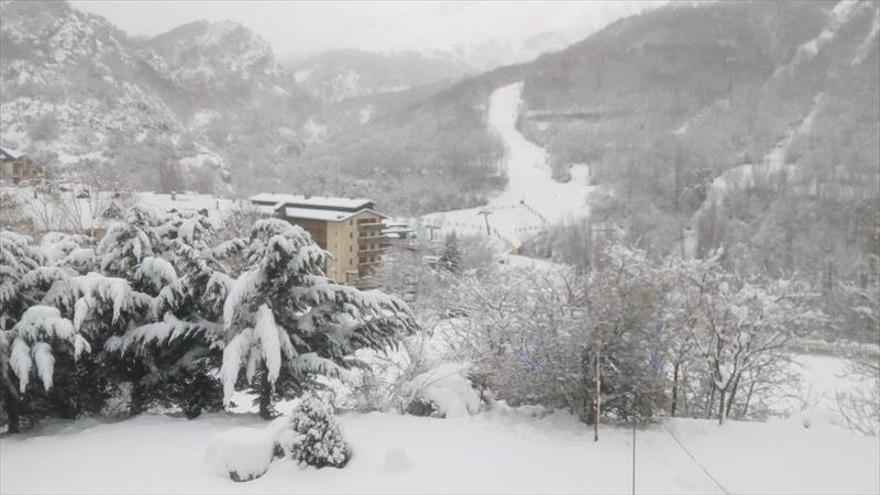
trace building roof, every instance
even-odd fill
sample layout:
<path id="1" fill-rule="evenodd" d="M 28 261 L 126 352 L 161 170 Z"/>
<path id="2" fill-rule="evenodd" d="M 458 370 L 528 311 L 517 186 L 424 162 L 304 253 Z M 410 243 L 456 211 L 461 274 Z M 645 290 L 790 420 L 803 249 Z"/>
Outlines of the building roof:
<path id="1" fill-rule="evenodd" d="M 384 215 L 370 208 L 363 208 L 353 211 L 348 211 L 313 208 L 285 207 L 283 202 L 272 205 L 256 205 L 257 211 L 265 215 L 276 215 L 278 211 L 282 208 L 284 209 L 284 217 L 289 219 L 295 218 L 324 221 L 343 221 L 349 218 L 364 212 L 369 212 L 382 218 L 386 218 Z"/>
<path id="2" fill-rule="evenodd" d="M 23 152 L 0 146 L 0 153 L 9 157 L 14 160 L 19 159 L 26 154 Z"/>
<path id="3" fill-rule="evenodd" d="M 312 196 L 267 193 L 260 193 L 248 198 L 253 203 L 257 203 L 265 206 L 282 204 L 294 207 L 345 211 L 350 213 L 359 210 L 372 208 L 374 201 L 370 199 Z"/>
<path id="4" fill-rule="evenodd" d="M 366 208 L 353 212 L 304 208 L 286 207 L 285 212 L 286 218 L 297 218 L 330 221 L 342 221 L 361 213 L 366 212 L 372 213 L 380 217 L 384 218 L 385 216 L 371 209 Z"/>

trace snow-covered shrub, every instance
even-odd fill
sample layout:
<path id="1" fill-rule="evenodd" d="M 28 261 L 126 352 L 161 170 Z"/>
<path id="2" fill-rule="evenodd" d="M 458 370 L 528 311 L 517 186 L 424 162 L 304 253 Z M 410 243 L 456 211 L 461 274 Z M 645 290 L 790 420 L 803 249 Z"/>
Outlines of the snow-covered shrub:
<path id="1" fill-rule="evenodd" d="M 312 393 L 310 393 L 297 400 L 293 410 L 289 425 L 294 434 L 287 448 L 292 458 L 300 463 L 320 468 L 330 466 L 341 468 L 345 466 L 351 456 L 349 448 L 343 437 L 341 429 L 335 417 L 332 404 L 326 399 Z"/>
<path id="2" fill-rule="evenodd" d="M 122 222 L 113 225 L 101 240 L 97 250 L 100 262 L 100 270 L 110 276 L 123 277 L 132 276 L 139 267 L 144 258 L 157 255 L 160 247 L 160 236 L 157 228 L 160 222 L 156 215 L 150 210 L 136 205 L 126 213 Z"/>
<path id="3" fill-rule="evenodd" d="M 268 469 L 275 454 L 276 439 L 273 428 L 258 429 L 254 428 L 240 427 L 214 435 L 209 443 L 206 457 L 209 465 L 219 476 L 226 477 L 237 482 L 246 482 L 262 476 Z"/>
<path id="4" fill-rule="evenodd" d="M 45 390 L 52 388 L 55 360 L 54 352 L 58 352 L 60 346 L 65 345 L 76 360 L 84 352 L 90 351 L 89 343 L 75 331 L 72 323 L 60 316 L 60 312 L 54 307 L 38 305 L 29 307 L 22 316 L 20 320 L 11 330 L 0 333 L 0 347 L 10 347 L 10 367 L 18 379 L 20 392 L 24 393 L 29 383 L 31 372 L 35 371 L 42 383 Z"/>
<path id="5" fill-rule="evenodd" d="M 839 392 L 837 398 L 838 408 L 848 427 L 864 434 L 877 436 L 880 432 L 880 365 L 875 361 L 867 361 L 855 360 L 850 363 L 847 372 L 866 385 L 857 389 Z"/>
<path id="6" fill-rule="evenodd" d="M 478 413 L 481 405 L 480 395 L 473 387 L 468 375 L 469 365 L 457 363 L 443 363 L 426 372 L 420 374 L 404 386 L 405 402 L 405 409 L 410 414 L 423 416 L 454 417 L 459 417 Z"/>

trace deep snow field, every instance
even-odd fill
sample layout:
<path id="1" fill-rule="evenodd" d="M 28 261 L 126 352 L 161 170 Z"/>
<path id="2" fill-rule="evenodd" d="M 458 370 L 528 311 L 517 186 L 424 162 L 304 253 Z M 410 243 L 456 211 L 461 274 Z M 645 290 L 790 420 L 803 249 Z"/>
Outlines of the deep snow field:
<path id="1" fill-rule="evenodd" d="M 346 468 L 305 469 L 284 458 L 274 461 L 264 477 L 240 484 L 217 474 L 207 456 L 213 435 L 241 426 L 265 429 L 271 425 L 252 414 L 210 414 L 194 420 L 150 415 L 119 421 L 88 419 L 50 422 L 27 434 L 0 437 L 0 491 L 4 493 L 306 493 L 631 493 L 632 429 L 602 426 L 599 443 L 592 442 L 592 429 L 563 412 L 538 415 L 533 408 L 513 409 L 501 404 L 478 415 L 447 419 L 424 418 L 385 413 L 341 413 L 342 429 L 354 452 Z M 670 430 L 730 494 L 794 493 L 880 493 L 880 444 L 877 437 L 864 436 L 836 425 L 828 395 L 846 381 L 839 359 L 808 356 L 803 373 L 809 392 L 825 398 L 825 413 L 808 413 L 810 428 L 804 428 L 804 414 L 762 422 L 728 422 L 720 426 L 713 420 L 667 419 L 636 431 L 636 493 L 724 493 L 671 437 Z M 280 405 L 282 413 L 290 404 Z"/>

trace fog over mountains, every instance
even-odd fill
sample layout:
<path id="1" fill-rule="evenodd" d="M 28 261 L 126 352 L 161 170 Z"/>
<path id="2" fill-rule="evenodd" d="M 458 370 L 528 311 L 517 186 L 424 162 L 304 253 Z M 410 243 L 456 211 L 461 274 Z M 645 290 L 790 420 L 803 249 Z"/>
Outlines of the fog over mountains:
<path id="1" fill-rule="evenodd" d="M 762 163 L 784 143 L 784 163 L 798 166 L 798 182 L 808 189 L 821 178 L 823 193 L 847 198 L 870 197 L 877 160 L 877 94 L 878 4 L 854 2 L 676 4 L 622 20 L 562 50 L 538 57 L 535 61 L 485 72 L 464 57 L 418 51 L 385 54 L 354 50 L 332 51 L 304 59 L 278 61 L 266 40 L 232 22 L 194 22 L 150 38 L 131 38 L 100 17 L 57 2 L 2 2 L 2 145 L 28 151 L 59 170 L 105 162 L 139 189 L 194 189 L 237 195 L 259 190 L 288 190 L 381 197 L 388 212 L 411 214 L 478 205 L 504 184 L 503 148 L 486 126 L 488 94 L 504 84 L 524 80 L 521 130 L 549 151 L 557 179 L 565 181 L 572 163 L 594 164 L 594 180 L 620 187 L 643 204 L 637 211 L 665 218 L 689 217 L 704 205 L 711 182 L 739 165 Z"/>

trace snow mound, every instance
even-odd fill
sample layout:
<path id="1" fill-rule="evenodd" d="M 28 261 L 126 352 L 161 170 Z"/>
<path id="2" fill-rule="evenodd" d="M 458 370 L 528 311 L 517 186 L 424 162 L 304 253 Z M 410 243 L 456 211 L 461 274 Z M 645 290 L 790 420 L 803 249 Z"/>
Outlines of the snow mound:
<path id="1" fill-rule="evenodd" d="M 222 432 L 213 436 L 208 446 L 206 458 L 209 465 L 220 476 L 237 481 L 249 481 L 259 477 L 266 473 L 273 458 L 275 449 L 275 429 L 271 427 L 264 429 L 241 427 Z"/>
<path id="2" fill-rule="evenodd" d="M 395 448 L 391 449 L 388 449 L 385 455 L 382 467 L 383 471 L 391 473 L 400 473 L 408 471 L 413 467 L 413 465 L 405 449 L 401 448 Z"/>
<path id="3" fill-rule="evenodd" d="M 818 406 L 803 410 L 794 414 L 789 417 L 789 421 L 797 423 L 806 428 L 822 426 L 831 426 L 846 427 L 845 423 L 839 417 L 839 413 L 827 407 Z"/>
<path id="4" fill-rule="evenodd" d="M 440 415 L 447 418 L 460 417 L 478 413 L 480 409 L 480 397 L 467 377 L 469 365 L 458 363 L 444 363 L 432 369 L 413 378 L 405 387 L 404 392 L 411 400 L 422 399 L 433 402 L 436 406 Z"/>

